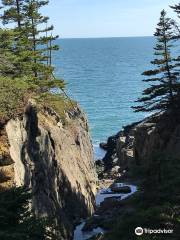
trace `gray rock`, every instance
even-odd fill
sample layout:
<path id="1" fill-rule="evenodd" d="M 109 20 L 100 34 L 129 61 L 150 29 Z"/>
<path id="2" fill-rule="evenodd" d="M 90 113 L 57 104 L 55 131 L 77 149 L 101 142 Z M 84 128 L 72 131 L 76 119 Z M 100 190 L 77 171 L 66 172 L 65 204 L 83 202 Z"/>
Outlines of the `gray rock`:
<path id="1" fill-rule="evenodd" d="M 6 126 L 6 130 L 10 147 L 10 156 L 14 163 L 14 183 L 18 186 L 24 185 L 32 189 L 33 195 L 32 207 L 37 215 L 44 216 L 55 217 L 58 228 L 61 229 L 61 239 L 71 239 L 73 232 L 73 222 L 86 217 L 94 212 L 97 178 L 93 158 L 93 151 L 86 118 L 83 112 L 79 109 L 77 114 L 70 118 L 67 113 L 67 126 L 59 125 L 61 117 L 56 113 L 49 110 L 38 112 L 34 103 L 29 102 L 22 119 L 11 119 Z"/>
<path id="2" fill-rule="evenodd" d="M 115 185 L 114 183 L 111 187 L 111 191 L 115 193 L 123 193 L 123 194 L 127 193 L 131 193 L 131 188 L 128 186 L 119 186 L 119 185 L 115 183 Z"/>

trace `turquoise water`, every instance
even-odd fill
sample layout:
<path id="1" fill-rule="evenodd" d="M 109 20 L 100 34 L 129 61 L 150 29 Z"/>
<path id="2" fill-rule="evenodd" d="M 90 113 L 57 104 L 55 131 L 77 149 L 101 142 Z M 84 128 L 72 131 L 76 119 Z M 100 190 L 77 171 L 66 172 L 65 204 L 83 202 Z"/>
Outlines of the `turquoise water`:
<path id="1" fill-rule="evenodd" d="M 140 95 L 146 84 L 142 82 L 143 77 L 141 73 L 150 68 L 150 62 L 153 58 L 154 37 L 141 37 L 139 38 L 113 38 L 91 39 L 66 39 L 58 40 L 61 50 L 60 52 L 55 54 L 55 59 L 54 63 L 56 68 L 56 75 L 66 80 L 68 84 L 68 92 L 70 96 L 79 102 L 88 116 L 93 142 L 96 143 L 106 140 L 109 136 L 118 132 L 123 126 L 139 120 L 145 116 L 143 113 L 133 113 L 131 107 L 138 96 L 142 96 Z"/>

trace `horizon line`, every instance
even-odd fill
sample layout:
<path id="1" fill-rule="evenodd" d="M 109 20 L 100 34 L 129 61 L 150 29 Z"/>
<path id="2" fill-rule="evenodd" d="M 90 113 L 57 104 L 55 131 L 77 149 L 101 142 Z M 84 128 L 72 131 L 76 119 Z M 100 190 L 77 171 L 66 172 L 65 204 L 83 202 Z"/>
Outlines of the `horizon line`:
<path id="1" fill-rule="evenodd" d="M 57 39 L 99 39 L 114 38 L 140 38 L 151 37 L 155 37 L 152 35 L 148 35 L 150 36 L 121 36 L 109 37 L 111 36 L 103 37 L 60 37 Z"/>

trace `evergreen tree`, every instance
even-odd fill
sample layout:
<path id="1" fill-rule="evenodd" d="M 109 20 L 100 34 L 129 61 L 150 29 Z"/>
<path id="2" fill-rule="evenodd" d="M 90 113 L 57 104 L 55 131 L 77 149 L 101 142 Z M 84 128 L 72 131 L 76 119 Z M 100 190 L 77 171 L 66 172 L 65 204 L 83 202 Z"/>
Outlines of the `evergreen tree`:
<path id="1" fill-rule="evenodd" d="M 34 75 L 35 78 L 39 78 L 40 79 L 44 78 L 47 79 L 51 79 L 54 68 L 48 63 L 51 62 L 51 54 L 50 54 L 53 50 L 57 50 L 60 48 L 56 45 L 52 45 L 51 43 L 59 37 L 57 36 L 53 37 L 50 33 L 48 37 L 48 32 L 52 32 L 54 28 L 53 26 L 48 26 L 48 22 L 49 18 L 47 17 L 42 16 L 40 12 L 41 7 L 46 6 L 49 2 L 50 1 L 29 0 L 25 0 L 24 10 L 26 18 L 25 22 L 25 26 L 28 31 L 28 39 L 29 39 L 32 52 L 32 63 L 33 61 L 32 67 Z M 44 24 L 45 26 L 46 27 L 42 28 Z"/>
<path id="2" fill-rule="evenodd" d="M 0 29 L 0 75 L 4 76 L 11 75 L 9 76 L 14 76 L 16 73 L 16 69 L 14 65 L 13 66 L 14 59 L 14 55 L 12 52 L 14 40 L 14 34 L 12 30 L 2 29 Z"/>
<path id="3" fill-rule="evenodd" d="M 30 90 L 33 85 L 32 94 L 41 97 L 43 93 L 48 94 L 53 89 L 55 93 L 59 94 L 61 90 L 68 97 L 64 90 L 65 84 L 63 80 L 57 79 L 55 78 L 53 73 L 54 69 L 52 65 L 52 51 L 59 49 L 58 46 L 53 44 L 53 41 L 57 39 L 58 36 L 52 36 L 53 26 L 49 26 L 48 22 L 49 18 L 43 16 L 40 12 L 41 7 L 46 6 L 49 1 L 35 0 L 3 0 L 2 3 L 3 14 L 1 16 L 2 23 L 11 27 L 11 28 L 6 29 L 1 29 L 0 34 L 0 47 L 1 59 L 0 74 L 4 76 L 10 75 L 15 80 L 19 79 L 19 81 L 24 80 L 30 85 Z M 6 62 L 2 59 L 8 60 Z M 1 92 L 2 96 L 3 92 Z"/>
<path id="4" fill-rule="evenodd" d="M 1 43 L 0 50 L 1 54 L 9 54 L 9 61 L 14 65 L 16 70 L 14 73 L 14 75 L 20 76 L 19 72 L 23 71 L 20 65 L 21 62 L 19 57 L 16 53 L 21 51 L 17 48 L 19 39 L 20 39 L 19 33 L 21 28 L 23 16 L 22 10 L 23 0 L 2 0 L 2 5 L 1 9 L 3 9 L 4 10 L 0 17 L 2 21 L 3 25 L 14 24 L 15 22 L 15 24 L 14 28 L 8 31 L 7 29 L 2 29 L 1 34 Z M 11 46 L 9 43 L 9 39 L 11 39 Z M 4 38 L 7 37 L 7 39 Z M 8 46 L 7 44 L 8 41 Z"/>
<path id="5" fill-rule="evenodd" d="M 179 18 L 180 18 L 180 3 L 176 4 L 173 6 L 169 6 L 172 8 Z"/>
<path id="6" fill-rule="evenodd" d="M 171 19 L 166 17 L 166 12 L 163 10 L 161 13 L 160 20 L 157 26 L 156 31 L 154 35 L 157 39 L 157 43 L 155 47 L 155 55 L 156 57 L 151 63 L 157 67 L 152 70 L 146 71 L 142 74 L 150 78 L 143 80 L 146 82 L 152 82 L 151 86 L 143 91 L 143 97 L 136 101 L 143 104 L 139 106 L 133 107 L 136 112 L 141 111 L 158 111 L 162 110 L 173 109 L 177 107 L 178 101 L 179 88 L 178 77 L 179 73 L 176 69 L 177 66 L 171 54 L 172 43 L 173 33 L 172 28 L 173 28 Z"/>
<path id="7" fill-rule="evenodd" d="M 23 0 L 2 0 L 2 4 L 4 8 L 5 7 L 4 13 L 1 17 L 3 21 L 3 24 L 16 23 L 18 28 L 21 28 L 21 26 L 23 18 L 22 8 L 23 4 Z"/>
<path id="8" fill-rule="evenodd" d="M 37 218 L 32 211 L 29 204 L 31 200 L 31 195 L 29 191 L 24 188 L 12 188 L 14 189 L 3 191 L 5 192 L 0 192 L 0 239 L 3 240 L 44 240 L 50 236 L 47 230 L 48 225 L 46 220 L 44 219 Z"/>
<path id="9" fill-rule="evenodd" d="M 49 18 L 41 15 L 40 11 L 41 7 L 46 6 L 49 1 L 31 0 L 3 0 L 2 2 L 4 11 L 1 17 L 2 21 L 5 25 L 14 23 L 15 27 L 13 28 L 12 35 L 14 38 L 14 40 L 11 51 L 14 55 L 11 61 L 15 66 L 16 70 L 16 77 L 31 76 L 38 80 L 41 79 L 46 79 L 44 80 L 52 79 L 52 74 L 54 69 L 52 66 L 52 51 L 59 49 L 57 45 L 53 45 L 52 42 L 58 38 L 58 36 L 52 36 L 53 26 L 48 26 L 48 22 Z M 47 27 L 43 27 L 44 24 Z M 47 33 L 50 32 L 50 34 Z"/>
<path id="10" fill-rule="evenodd" d="M 174 34 L 174 39 L 179 39 L 180 37 L 180 27 L 177 21 L 173 20 L 172 23 L 174 27 L 174 31 L 175 29 Z M 178 18 L 180 18 L 180 3 L 173 6 L 170 6 L 174 11 L 177 15 Z"/>

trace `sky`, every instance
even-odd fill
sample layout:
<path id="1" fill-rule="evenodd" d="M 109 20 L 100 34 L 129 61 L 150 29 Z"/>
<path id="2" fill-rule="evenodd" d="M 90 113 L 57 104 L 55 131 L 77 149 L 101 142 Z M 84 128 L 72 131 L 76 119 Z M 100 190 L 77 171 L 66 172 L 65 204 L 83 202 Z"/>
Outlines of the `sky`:
<path id="1" fill-rule="evenodd" d="M 160 11 L 163 9 L 168 10 L 170 17 L 172 14 L 172 10 L 170 10 L 168 6 L 173 4 L 178 3 L 178 0 L 50 0 L 49 6 L 46 6 L 43 10 L 44 13 L 50 16 L 51 23 L 53 23 L 55 27 L 55 32 L 62 38 L 69 38 L 92 37 L 117 37 L 140 36 L 152 36 L 157 23 L 159 18 Z"/>
<path id="2" fill-rule="evenodd" d="M 60 35 L 61 38 L 102 37 L 116 37 L 139 36 L 152 36 L 157 23 L 159 18 L 160 12 L 163 9 L 168 10 L 169 16 L 172 16 L 172 10 L 170 10 L 168 6 L 173 4 L 178 3 L 178 0 L 50 0 L 49 6 L 47 6 L 42 10 L 45 14 L 50 16 L 50 21 L 55 27 L 55 33 Z"/>
<path id="3" fill-rule="evenodd" d="M 172 9 L 169 8 L 169 5 L 177 4 L 180 0 L 49 0 L 49 5 L 41 9 L 42 13 L 50 17 L 50 23 L 55 26 L 54 34 L 58 34 L 62 38 L 73 38 L 106 37 L 118 37 L 141 36 L 152 36 L 153 34 L 160 15 L 160 11 L 163 9 L 167 10 L 170 17 L 174 16 Z"/>

